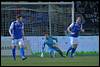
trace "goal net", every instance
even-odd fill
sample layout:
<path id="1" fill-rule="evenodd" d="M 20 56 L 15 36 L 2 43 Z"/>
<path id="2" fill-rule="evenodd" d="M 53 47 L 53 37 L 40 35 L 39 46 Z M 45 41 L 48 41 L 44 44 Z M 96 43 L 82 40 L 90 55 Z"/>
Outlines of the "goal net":
<path id="1" fill-rule="evenodd" d="M 44 38 L 43 33 L 45 32 L 49 32 L 50 35 L 55 36 L 65 36 L 66 32 L 65 31 L 68 26 L 71 22 L 74 22 L 74 2 L 1 2 L 1 28 L 2 44 L 1 42 L 2 46 L 1 55 L 7 55 L 7 53 L 10 55 L 11 55 L 11 50 L 9 44 L 10 46 L 10 40 L 11 42 L 9 35 L 10 37 L 8 30 L 11 23 L 11 22 L 15 20 L 16 15 L 22 15 L 24 19 L 23 20 L 25 28 L 24 30 L 25 32 L 25 37 L 27 41 L 24 42 L 30 41 L 29 42 L 28 44 L 31 44 L 31 48 L 33 52 L 41 52 L 41 45 L 40 47 L 41 43 L 41 38 Z M 66 46 L 66 45 L 64 45 L 61 47 L 64 51 Z M 7 40 L 6 41 L 8 42 L 5 42 L 5 39 L 9 39 Z M 8 51 L 9 49 L 10 51 Z M 7 50 L 8 52 L 6 52 Z M 29 53 L 28 51 L 27 53 Z"/>

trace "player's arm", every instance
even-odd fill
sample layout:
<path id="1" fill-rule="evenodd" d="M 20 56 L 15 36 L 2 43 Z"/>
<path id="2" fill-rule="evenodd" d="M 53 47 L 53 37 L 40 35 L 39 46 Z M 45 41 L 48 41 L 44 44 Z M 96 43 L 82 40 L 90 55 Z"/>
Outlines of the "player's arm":
<path id="1" fill-rule="evenodd" d="M 81 23 L 81 31 L 84 32 L 83 25 Z"/>
<path id="2" fill-rule="evenodd" d="M 58 42 L 57 38 L 53 38 L 54 45 L 53 43 L 53 45 L 54 47 L 58 47 Z"/>
<path id="3" fill-rule="evenodd" d="M 23 40 L 24 38 L 24 24 L 22 22 L 22 28 Z"/>
<path id="4" fill-rule="evenodd" d="M 54 40 L 57 42 L 58 42 L 57 38 L 51 38 Z"/>
<path id="5" fill-rule="evenodd" d="M 9 29 L 9 33 L 12 39 L 13 39 L 13 34 L 12 33 L 14 25 L 14 23 L 12 22 Z"/>
<path id="6" fill-rule="evenodd" d="M 42 50 L 41 57 L 44 57 L 44 50 L 46 42 L 45 44 L 45 41 L 42 47 Z"/>
<path id="7" fill-rule="evenodd" d="M 68 32 L 72 34 L 73 34 L 75 33 L 71 32 L 71 29 L 74 23 L 71 23 L 69 27 L 67 29 Z"/>

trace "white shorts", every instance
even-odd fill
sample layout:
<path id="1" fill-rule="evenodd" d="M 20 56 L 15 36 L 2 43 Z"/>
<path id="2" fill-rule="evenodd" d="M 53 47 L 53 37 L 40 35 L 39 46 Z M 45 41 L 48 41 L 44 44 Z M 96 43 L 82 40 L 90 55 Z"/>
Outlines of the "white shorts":
<path id="1" fill-rule="evenodd" d="M 70 37 L 70 41 L 71 45 L 73 48 L 77 48 L 78 42 L 78 38 L 76 37 Z"/>
<path id="2" fill-rule="evenodd" d="M 12 41 L 12 45 L 16 46 L 19 45 L 24 45 L 24 41 L 21 37 L 21 39 L 13 39 Z"/>
<path id="3" fill-rule="evenodd" d="M 76 44 L 78 44 L 78 38 L 76 37 L 70 37 L 70 41 L 71 45 Z"/>

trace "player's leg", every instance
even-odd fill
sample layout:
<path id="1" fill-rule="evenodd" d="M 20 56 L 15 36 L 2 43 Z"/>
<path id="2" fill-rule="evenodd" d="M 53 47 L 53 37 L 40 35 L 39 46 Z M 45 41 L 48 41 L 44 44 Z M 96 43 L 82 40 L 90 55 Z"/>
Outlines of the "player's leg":
<path id="1" fill-rule="evenodd" d="M 54 49 L 50 48 L 50 57 L 53 58 L 55 57 L 55 54 Z"/>
<path id="2" fill-rule="evenodd" d="M 19 39 L 19 43 L 20 49 L 20 55 L 22 59 L 22 60 L 26 59 L 24 51 L 24 47 L 25 47 L 23 39 Z"/>
<path id="3" fill-rule="evenodd" d="M 78 43 L 78 39 L 77 38 L 73 38 L 73 42 L 72 47 L 71 56 L 72 58 L 74 53 L 75 53 Z"/>
<path id="4" fill-rule="evenodd" d="M 74 46 L 73 48 L 72 46 L 71 57 L 73 57 L 73 53 L 74 54 L 77 47 L 77 44 L 73 44 Z"/>
<path id="5" fill-rule="evenodd" d="M 67 51 L 66 56 L 68 56 L 68 53 L 72 50 L 73 38 L 74 37 L 70 37 L 70 43 L 71 45 Z"/>
<path id="6" fill-rule="evenodd" d="M 54 58 L 54 50 L 52 48 L 50 51 L 50 57 Z"/>
<path id="7" fill-rule="evenodd" d="M 17 40 L 15 39 L 12 40 L 12 46 L 11 44 L 12 50 L 12 54 L 15 61 L 16 59 L 16 50 Z"/>
<path id="8" fill-rule="evenodd" d="M 68 53 L 72 50 L 72 46 L 71 45 L 67 51 L 66 56 L 68 56 Z"/>
<path id="9" fill-rule="evenodd" d="M 53 49 L 57 51 L 62 57 L 64 57 L 63 53 L 58 47 L 54 46 Z"/>

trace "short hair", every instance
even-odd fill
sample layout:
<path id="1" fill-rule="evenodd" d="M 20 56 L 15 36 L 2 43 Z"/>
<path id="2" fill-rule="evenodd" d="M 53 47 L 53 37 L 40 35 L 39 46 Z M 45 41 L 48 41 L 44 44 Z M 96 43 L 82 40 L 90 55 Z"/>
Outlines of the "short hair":
<path id="1" fill-rule="evenodd" d="M 46 34 L 50 35 L 49 34 L 48 32 L 44 32 L 44 36 Z"/>
<path id="2" fill-rule="evenodd" d="M 17 15 L 16 18 L 18 18 L 23 17 L 21 15 Z"/>
<path id="3" fill-rule="evenodd" d="M 79 15 L 78 14 L 75 18 L 75 21 L 79 16 L 81 19 L 81 16 Z"/>

